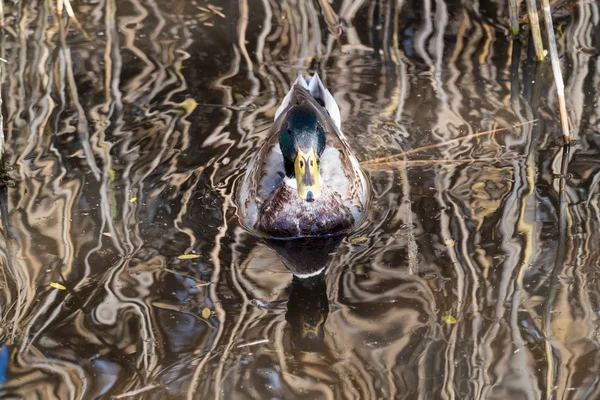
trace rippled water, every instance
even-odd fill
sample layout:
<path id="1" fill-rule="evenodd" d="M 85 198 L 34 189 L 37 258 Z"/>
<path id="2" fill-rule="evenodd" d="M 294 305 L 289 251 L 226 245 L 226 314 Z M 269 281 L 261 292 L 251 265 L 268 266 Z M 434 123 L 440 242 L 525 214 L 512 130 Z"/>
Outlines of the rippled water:
<path id="1" fill-rule="evenodd" d="M 557 101 L 549 63 L 535 64 L 526 26 L 520 41 L 511 41 L 504 1 L 470 2 L 443 1 L 253 1 L 225 2 L 142 0 L 85 0 L 72 4 L 86 34 L 64 16 L 60 25 L 52 2 L 6 0 L 1 57 L 9 61 L 1 66 L 6 163 L 12 184 L 0 188 L 2 235 L 0 239 L 0 397 L 25 399 L 160 398 L 220 398 L 577 399 L 600 399 L 600 286 L 600 60 L 594 52 L 600 45 L 600 9 L 596 1 L 553 2 L 574 143 L 567 155 L 562 148 Z M 299 72 L 318 72 L 340 105 L 344 131 L 373 184 L 373 201 L 368 220 L 358 231 L 325 249 L 330 264 L 325 275 L 310 281 L 295 281 L 274 250 L 239 226 L 233 195 L 247 162 L 267 132 L 279 102 Z"/>

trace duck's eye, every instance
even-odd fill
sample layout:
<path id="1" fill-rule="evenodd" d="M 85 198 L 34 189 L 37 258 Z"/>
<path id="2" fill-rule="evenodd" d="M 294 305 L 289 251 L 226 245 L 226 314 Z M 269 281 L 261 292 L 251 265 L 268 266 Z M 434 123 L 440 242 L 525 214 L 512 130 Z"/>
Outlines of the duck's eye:
<path id="1" fill-rule="evenodd" d="M 312 158 L 310 161 L 310 167 L 313 167 L 314 165 L 314 161 Z"/>
<path id="2" fill-rule="evenodd" d="M 301 160 L 299 164 L 300 166 L 300 168 L 304 168 L 304 161 Z"/>

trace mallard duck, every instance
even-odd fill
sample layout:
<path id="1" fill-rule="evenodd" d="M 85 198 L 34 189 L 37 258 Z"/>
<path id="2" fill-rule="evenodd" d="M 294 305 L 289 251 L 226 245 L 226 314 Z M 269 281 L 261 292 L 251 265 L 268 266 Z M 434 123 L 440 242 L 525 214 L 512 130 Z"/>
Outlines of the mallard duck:
<path id="1" fill-rule="evenodd" d="M 274 238 L 300 238 L 333 235 L 348 231 L 360 221 L 368 202 L 368 184 L 356 158 L 352 153 L 341 128 L 340 110 L 334 98 L 316 74 L 306 80 L 300 75 L 284 98 L 275 115 L 275 121 L 271 128 L 267 139 L 250 161 L 238 194 L 241 217 L 243 224 L 254 231 Z"/>

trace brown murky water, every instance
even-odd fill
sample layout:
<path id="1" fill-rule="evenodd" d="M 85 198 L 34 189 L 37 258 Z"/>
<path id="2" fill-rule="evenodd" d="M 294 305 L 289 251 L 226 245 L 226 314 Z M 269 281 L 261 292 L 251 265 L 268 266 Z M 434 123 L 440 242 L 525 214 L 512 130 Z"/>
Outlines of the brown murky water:
<path id="1" fill-rule="evenodd" d="M 147 399 L 345 398 L 352 399 L 600 399 L 600 262 L 600 60 L 594 50 L 600 48 L 600 7 L 595 1 L 556 2 L 555 19 L 574 141 L 569 154 L 563 153 L 557 102 L 549 64 L 535 64 L 526 31 L 519 41 L 511 41 L 504 2 L 410 1 L 234 1 L 210 4 L 203 1 L 125 0 L 78 1 L 72 4 L 90 40 L 65 16 L 60 24 L 49 2 L 5 0 L 1 74 L 8 174 L 14 184 L 1 187 L 0 292 L 0 397 L 14 399 L 142 398 Z M 240 227 L 236 218 L 235 184 L 271 124 L 276 107 L 299 72 L 319 72 L 341 107 L 343 128 L 372 182 L 372 213 L 364 225 L 331 250 L 326 275 L 307 282 L 294 280 L 274 251 Z"/>

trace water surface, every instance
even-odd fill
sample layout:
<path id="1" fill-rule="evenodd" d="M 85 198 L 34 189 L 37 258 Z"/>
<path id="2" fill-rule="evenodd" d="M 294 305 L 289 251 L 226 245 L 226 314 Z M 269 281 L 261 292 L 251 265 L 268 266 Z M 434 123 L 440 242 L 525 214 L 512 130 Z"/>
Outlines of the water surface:
<path id="1" fill-rule="evenodd" d="M 148 399 L 218 398 L 401 399 L 595 399 L 600 397 L 600 289 L 597 278 L 600 267 L 600 60 L 592 50 L 600 47 L 600 10 L 596 1 L 555 2 L 555 21 L 574 143 L 567 155 L 562 148 L 558 106 L 549 63 L 534 63 L 526 26 L 519 40 L 511 40 L 505 2 L 409 1 L 229 1 L 104 0 L 75 2 L 74 7 L 85 33 L 47 2 L 6 0 L 2 46 L 2 87 L 6 164 L 12 184 L 0 189 L 2 233 L 0 244 L 0 398 L 49 399 L 137 398 Z M 308 282 L 295 281 L 274 250 L 239 226 L 233 193 L 250 157 L 266 136 L 279 102 L 299 73 L 318 72 L 340 105 L 343 129 L 372 183 L 373 200 L 368 221 L 331 251 L 326 275 Z"/>

